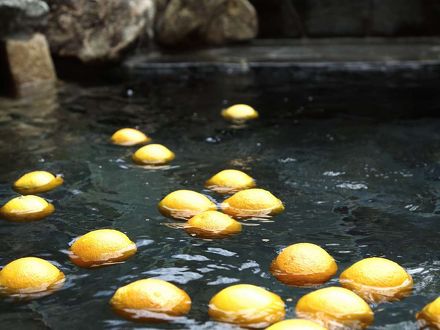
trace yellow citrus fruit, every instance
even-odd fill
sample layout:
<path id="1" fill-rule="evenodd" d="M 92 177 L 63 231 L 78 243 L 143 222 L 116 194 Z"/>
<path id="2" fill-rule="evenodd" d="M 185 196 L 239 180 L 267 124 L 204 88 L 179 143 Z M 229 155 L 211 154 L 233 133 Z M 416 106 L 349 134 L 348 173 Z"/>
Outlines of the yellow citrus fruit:
<path id="1" fill-rule="evenodd" d="M 175 154 L 163 145 L 157 144 L 151 144 L 140 148 L 134 153 L 132 157 L 134 162 L 140 165 L 162 165 L 166 164 L 170 162 L 175 158 Z"/>
<path id="2" fill-rule="evenodd" d="M 173 317 L 183 316 L 189 312 L 191 308 L 191 300 L 187 293 L 171 283 L 158 279 L 153 279 L 149 278 L 136 281 L 129 284 L 118 289 L 111 299 L 110 303 L 115 311 L 122 316 L 131 319 L 139 321 L 164 321 L 173 319 Z"/>
<path id="3" fill-rule="evenodd" d="M 340 282 L 342 286 L 355 292 L 367 301 L 378 302 L 399 299 L 405 297 L 411 292 L 413 285 L 412 277 L 398 264 L 390 260 L 383 258 L 374 257 L 372 258 L 367 258 L 357 262 L 343 272 L 340 276 Z"/>
<path id="4" fill-rule="evenodd" d="M 126 260 L 137 252 L 136 244 L 129 239 L 125 234 L 119 231 L 111 229 L 101 229 L 99 230 L 92 231 L 78 238 L 70 247 L 70 258 L 72 262 L 81 267 L 93 267 L 107 265 Z"/>
<path id="5" fill-rule="evenodd" d="M 363 329 L 373 322 L 374 315 L 369 305 L 360 297 L 348 289 L 337 287 L 330 287 L 314 291 L 300 298 L 296 306 L 296 312 L 299 317 L 317 321 L 329 328 L 333 328 L 339 326 L 344 326 L 353 329 Z"/>
<path id="6" fill-rule="evenodd" d="M 111 138 L 112 143 L 115 144 L 123 146 L 131 146 L 135 145 L 148 143 L 151 139 L 139 130 L 131 128 L 122 128 L 124 129 L 120 129 L 113 134 Z"/>
<path id="7" fill-rule="evenodd" d="M 285 304 L 279 296 L 260 287 L 247 284 L 240 284 L 227 287 L 216 294 L 211 300 L 209 304 L 209 316 L 217 321 L 236 324 L 244 327 L 261 328 L 266 327 L 285 318 Z"/>
<path id="8" fill-rule="evenodd" d="M 253 188 L 255 189 L 247 189 L 238 192 L 224 201 L 221 206 L 223 211 L 231 216 L 240 218 L 261 217 L 269 216 L 278 214 L 285 210 L 281 201 L 268 191 L 261 189 Z"/>
<path id="9" fill-rule="evenodd" d="M 164 215 L 172 218 L 186 220 L 202 212 L 217 209 L 216 205 L 207 197 L 199 193 L 193 191 L 187 190 L 178 190 L 169 194 L 161 200 L 158 206 L 160 212 Z"/>
<path id="10" fill-rule="evenodd" d="M 240 232 L 242 228 L 241 224 L 227 215 L 217 211 L 207 211 L 200 213 L 188 220 L 184 227 L 187 232 L 196 236 L 204 238 L 218 238 L 225 237 L 230 235 L 235 234 Z"/>
<path id="11" fill-rule="evenodd" d="M 21 176 L 13 185 L 13 189 L 19 193 L 23 194 L 23 195 L 40 193 L 49 191 L 59 186 L 63 183 L 63 178 L 60 176 L 55 176 L 49 172 L 43 171 L 34 171 Z"/>
<path id="12" fill-rule="evenodd" d="M 207 188 L 220 193 L 233 193 L 244 189 L 248 189 L 252 188 L 256 186 L 254 179 L 245 173 L 241 171 L 228 169 L 229 170 L 224 170 L 216 174 L 207 181 L 206 181 L 205 185 Z"/>
<path id="13" fill-rule="evenodd" d="M 26 196 L 20 196 L 12 199 L 0 208 L 0 217 L 10 221 L 23 222 L 38 220 L 42 219 L 47 216 L 53 213 L 55 209 L 53 205 L 47 202 L 47 201 L 40 197 L 32 195 L 28 195 Z"/>
<path id="14" fill-rule="evenodd" d="M 234 122 L 243 122 L 254 119 L 258 118 L 259 116 L 258 112 L 255 109 L 248 105 L 242 104 L 238 104 L 230 107 L 226 109 L 222 110 L 221 115 L 227 120 Z"/>
<path id="15" fill-rule="evenodd" d="M 437 298 L 437 299 L 425 306 L 422 310 L 422 311 L 417 314 L 417 319 L 422 323 L 422 327 L 425 326 L 430 326 L 435 329 L 440 329 L 440 297 Z"/>
<path id="16" fill-rule="evenodd" d="M 267 330 L 327 330 L 319 324 L 309 320 L 297 319 L 291 319 L 289 320 L 285 320 L 274 324 L 266 329 Z"/>
<path id="17" fill-rule="evenodd" d="M 304 286 L 321 284 L 327 281 L 336 274 L 338 268 L 335 261 L 332 256 L 319 246 L 311 243 L 298 243 L 287 247 L 274 259 L 271 265 L 271 272 L 280 281 L 290 285 Z"/>
<path id="18" fill-rule="evenodd" d="M 64 274 L 56 267 L 48 261 L 34 257 L 26 257 L 24 258 L 16 259 L 5 266 L 0 272 L 0 290 L 6 294 L 16 295 L 37 294 L 35 293 L 49 292 L 61 287 L 65 279 Z"/>

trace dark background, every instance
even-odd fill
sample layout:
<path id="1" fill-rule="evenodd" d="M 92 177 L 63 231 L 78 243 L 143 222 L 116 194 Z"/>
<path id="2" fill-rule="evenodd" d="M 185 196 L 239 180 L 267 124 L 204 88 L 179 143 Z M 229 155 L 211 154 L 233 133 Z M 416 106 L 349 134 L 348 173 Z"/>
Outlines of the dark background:
<path id="1" fill-rule="evenodd" d="M 260 22 L 260 38 L 287 38 L 310 37 L 356 37 L 379 36 L 393 37 L 416 36 L 440 36 L 440 0 L 434 0 L 299 0 L 251 0 L 252 4 L 256 7 Z"/>

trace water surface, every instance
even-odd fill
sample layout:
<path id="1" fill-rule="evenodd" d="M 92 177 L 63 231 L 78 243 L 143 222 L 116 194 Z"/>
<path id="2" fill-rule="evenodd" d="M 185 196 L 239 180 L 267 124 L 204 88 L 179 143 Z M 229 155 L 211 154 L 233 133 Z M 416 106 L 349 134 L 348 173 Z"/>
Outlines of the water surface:
<path id="1" fill-rule="evenodd" d="M 414 294 L 401 302 L 387 303 L 374 307 L 376 319 L 371 329 L 415 329 L 415 313 L 440 294 L 440 257 L 438 240 L 440 229 L 440 121 L 435 115 L 440 105 L 440 78 L 419 79 L 420 71 L 405 72 L 347 73 L 331 75 L 279 69 L 274 73 L 218 74 L 214 72 L 201 75 L 184 74 L 171 77 L 141 74 L 116 76 L 106 82 L 63 84 L 56 95 L 41 95 L 29 102 L 0 100 L 0 200 L 2 204 L 16 195 L 9 185 L 24 172 L 41 169 L 64 174 L 65 185 L 43 196 L 54 202 L 56 213 L 43 221 L 24 224 L 2 222 L 0 226 L 0 264 L 29 255 L 48 259 L 60 267 L 67 276 L 66 286 L 55 294 L 25 304 L 0 300 L 0 322 L 5 329 L 132 329 L 136 328 L 201 329 L 225 329 L 234 327 L 210 321 L 207 315 L 207 302 L 219 290 L 233 283 L 249 283 L 262 286 L 280 295 L 287 304 L 287 318 L 293 317 L 296 300 L 313 289 L 289 287 L 276 281 L 268 271 L 271 261 L 282 248 L 297 242 L 311 242 L 321 245 L 337 260 L 340 272 L 356 261 L 369 256 L 383 256 L 399 263 L 411 273 L 415 282 Z M 156 208 L 158 201 L 171 191 L 184 188 L 201 191 L 221 203 L 223 196 L 204 190 L 203 182 L 225 167 L 243 170 L 256 178 L 259 186 L 271 191 L 285 203 L 286 211 L 267 222 L 247 221 L 240 235 L 220 240 L 204 240 L 191 237 L 170 225 L 174 222 L 161 216 Z M 119 318 L 109 307 L 109 299 L 118 287 L 145 277 L 156 277 L 171 281 L 186 290 L 193 299 L 193 307 L 188 317 L 175 324 L 138 324 Z M 75 237 L 97 228 L 113 228 L 123 231 L 138 244 L 138 253 L 125 263 L 91 270 L 78 268 L 69 261 L 65 251 Z M 170 167 L 149 171 L 131 163 L 130 156 L 135 149 L 110 145 L 108 139 L 120 127 L 138 127 L 175 152 L 177 157 Z M 260 111 L 261 119 L 237 129 L 221 119 L 219 112 L 225 106 L 238 102 L 251 104 Z M 336 277 L 324 286 L 337 285 Z"/>

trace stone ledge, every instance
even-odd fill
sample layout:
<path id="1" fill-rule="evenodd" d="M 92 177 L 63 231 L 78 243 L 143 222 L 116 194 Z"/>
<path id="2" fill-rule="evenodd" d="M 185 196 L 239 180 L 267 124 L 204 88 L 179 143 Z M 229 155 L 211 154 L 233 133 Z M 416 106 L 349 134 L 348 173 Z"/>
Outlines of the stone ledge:
<path id="1" fill-rule="evenodd" d="M 128 58 L 124 63 L 125 68 L 133 70 L 151 70 L 163 68 L 169 69 L 186 67 L 237 68 L 261 67 L 297 65 L 336 65 L 359 68 L 361 64 L 365 64 L 384 66 L 405 67 L 417 65 L 435 65 L 440 64 L 440 38 L 399 38 L 393 39 L 381 38 L 333 39 L 277 40 L 257 40 L 249 44 L 230 47 L 210 48 L 177 52 L 169 52 L 158 49 L 147 54 L 137 55 Z"/>

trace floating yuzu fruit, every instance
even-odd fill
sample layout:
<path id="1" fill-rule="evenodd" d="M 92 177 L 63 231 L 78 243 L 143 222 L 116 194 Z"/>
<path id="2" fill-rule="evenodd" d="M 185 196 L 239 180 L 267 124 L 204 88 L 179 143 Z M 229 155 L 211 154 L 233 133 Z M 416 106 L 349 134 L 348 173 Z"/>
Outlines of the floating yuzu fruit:
<path id="1" fill-rule="evenodd" d="M 5 294 L 12 295 L 25 295 L 23 296 L 36 295 L 50 293 L 54 290 L 62 286 L 65 279 L 64 275 L 56 266 L 45 260 L 34 257 L 26 257 L 17 259 L 7 264 L 0 272 L 0 291 Z"/>
<path id="2" fill-rule="evenodd" d="M 319 324 L 309 320 L 297 319 L 288 319 L 290 320 L 286 320 L 278 322 L 274 324 L 267 328 L 265 329 L 268 330 L 327 330 Z"/>
<path id="3" fill-rule="evenodd" d="M 426 327 L 430 327 L 434 329 L 440 329 L 440 297 L 439 297 L 432 302 L 426 305 L 422 310 L 422 311 L 417 314 L 417 319 L 421 322 L 421 326 L 425 328 Z"/>
<path id="4" fill-rule="evenodd" d="M 98 230 L 92 231 L 80 237 L 74 241 L 70 248 L 70 258 L 72 262 L 81 267 L 93 267 L 107 265 L 127 260 L 130 257 L 136 253 L 137 249 L 136 244 L 129 239 L 125 234 L 119 231 L 111 229 L 100 229 Z"/>
<path id="5" fill-rule="evenodd" d="M 374 315 L 369 305 L 360 297 L 348 289 L 337 287 L 329 287 L 314 291 L 300 298 L 296 306 L 296 313 L 299 317 L 317 321 L 326 327 L 331 329 L 343 326 L 352 329 L 363 329 L 373 322 Z"/>
<path id="6" fill-rule="evenodd" d="M 60 176 L 55 176 L 49 172 L 43 171 L 35 171 L 22 175 L 13 185 L 13 189 L 19 193 L 24 195 L 41 193 L 49 191 L 57 187 L 63 183 L 63 178 Z"/>
<path id="7" fill-rule="evenodd" d="M 187 190 L 178 190 L 169 194 L 163 198 L 160 202 L 158 206 L 160 212 L 164 215 L 172 218 L 186 220 L 202 212 L 217 209 L 216 205 L 207 197 L 199 193 L 193 191 Z"/>
<path id="8" fill-rule="evenodd" d="M 175 154 L 163 145 L 157 144 L 151 144 L 142 147 L 135 152 L 132 157 L 133 161 L 140 165 L 162 165 L 166 164 L 170 162 L 175 158 Z"/>
<path id="9" fill-rule="evenodd" d="M 113 134 L 111 138 L 112 143 L 115 144 L 123 146 L 131 146 L 135 145 L 148 143 L 151 139 L 139 130 L 131 128 L 122 128 L 124 129 L 120 129 Z"/>
<path id="10" fill-rule="evenodd" d="M 233 193 L 244 189 L 248 189 L 252 188 L 256 186 L 254 179 L 245 173 L 241 171 L 229 169 L 228 170 L 224 170 L 216 174 L 207 181 L 206 181 L 205 185 L 207 188 L 220 193 Z"/>
<path id="11" fill-rule="evenodd" d="M 49 203 L 44 199 L 40 197 L 32 195 L 26 195 L 13 198 L 0 208 L 0 217 L 10 221 L 21 222 L 40 220 L 49 215 L 53 213 L 55 209 L 53 205 Z"/>
<path id="12" fill-rule="evenodd" d="M 219 238 L 228 236 L 234 234 L 241 232 L 242 227 L 240 223 L 229 216 L 223 213 L 216 211 L 206 211 L 196 215 L 190 219 L 188 221 L 185 225 L 185 230 L 189 233 L 202 238 Z"/>
<path id="13" fill-rule="evenodd" d="M 291 285 L 304 286 L 321 284 L 327 281 L 336 274 L 338 268 L 334 259 L 323 249 L 317 245 L 309 243 L 298 243 L 289 246 L 283 250 L 273 261 L 271 265 L 271 272 L 277 279 L 284 283 Z"/>
<path id="14" fill-rule="evenodd" d="M 413 281 L 411 276 L 398 264 L 390 260 L 383 258 L 374 257 L 367 258 L 357 262 L 343 272 L 340 276 L 340 282 L 342 286 L 355 292 L 367 301 L 378 302 L 403 298 L 409 294 L 413 286 Z"/>
<path id="15" fill-rule="evenodd" d="M 163 321 L 170 320 L 176 317 L 185 315 L 191 310 L 191 300 L 187 293 L 173 284 L 159 279 L 155 279 L 149 278 L 136 281 L 129 284 L 118 289 L 111 299 L 110 303 L 115 311 L 122 316 L 131 319 L 139 321 Z"/>
<path id="16" fill-rule="evenodd" d="M 263 217 L 275 215 L 280 213 L 285 209 L 281 201 L 268 191 L 262 189 L 254 188 L 240 191 L 235 194 L 224 201 L 221 206 L 223 211 L 230 216 L 242 218 L 257 217 Z"/>
<path id="17" fill-rule="evenodd" d="M 209 304 L 209 313 L 210 317 L 217 321 L 236 324 L 244 327 L 263 328 L 268 326 L 283 319 L 285 315 L 285 304 L 279 296 L 260 287 L 247 284 L 239 284 L 227 287 L 216 294 L 211 300 Z"/>
<path id="18" fill-rule="evenodd" d="M 258 112 L 255 109 L 248 105 L 242 104 L 236 104 L 226 109 L 222 110 L 221 115 L 227 120 L 234 122 L 243 122 L 254 119 L 258 118 L 259 116 Z"/>

